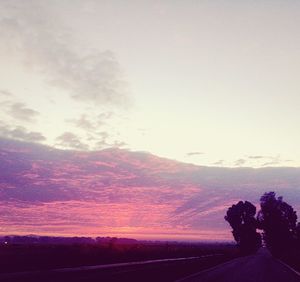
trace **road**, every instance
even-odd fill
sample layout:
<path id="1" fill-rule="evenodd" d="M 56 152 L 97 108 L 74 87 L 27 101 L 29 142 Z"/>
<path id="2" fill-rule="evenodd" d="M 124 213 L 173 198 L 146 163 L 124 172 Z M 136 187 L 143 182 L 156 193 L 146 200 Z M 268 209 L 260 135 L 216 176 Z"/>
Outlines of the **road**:
<path id="1" fill-rule="evenodd" d="M 270 282 L 300 282 L 300 276 L 291 269 L 279 261 L 272 257 L 268 250 L 266 248 L 262 248 L 254 255 L 238 258 L 208 270 L 193 275 L 184 279 L 178 280 L 176 281 L 185 282 Z"/>
<path id="2" fill-rule="evenodd" d="M 0 274 L 0 282 L 57 282 L 91 282 L 95 281 L 111 282 L 136 281 L 151 282 L 155 281 L 172 282 L 176 281 L 185 282 L 286 282 L 300 282 L 300 276 L 292 270 L 271 256 L 266 248 L 262 248 L 257 254 L 249 256 L 237 258 L 224 263 L 227 259 L 221 255 L 210 255 L 201 257 L 197 257 L 157 260 L 128 263 L 123 263 L 107 265 L 89 266 L 51 270 L 32 271 L 17 273 L 7 273 Z M 213 265 L 217 265 L 216 267 L 200 272 L 201 269 L 212 267 Z M 192 273 L 198 273 L 188 277 L 187 276 Z M 180 277 L 187 277 L 178 281 Z"/>
<path id="3" fill-rule="evenodd" d="M 24 272 L 6 273 L 0 274 L 0 281 L 3 282 L 59 282 L 86 282 L 101 281 L 105 282 L 138 281 L 149 282 L 156 281 L 173 282 L 180 277 L 184 277 L 192 273 L 195 273 L 202 269 L 216 265 L 228 260 L 223 254 L 214 254 L 210 255 L 205 255 L 198 257 L 191 257 L 142 261 L 138 262 L 120 263 L 102 265 L 55 269 L 51 270 L 29 271 Z"/>

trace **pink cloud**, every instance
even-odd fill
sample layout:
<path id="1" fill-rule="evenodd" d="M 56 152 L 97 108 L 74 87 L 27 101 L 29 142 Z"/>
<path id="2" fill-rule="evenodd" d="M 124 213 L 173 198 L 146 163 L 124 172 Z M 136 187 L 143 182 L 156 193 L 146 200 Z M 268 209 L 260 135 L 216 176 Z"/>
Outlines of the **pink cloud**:
<path id="1" fill-rule="evenodd" d="M 133 237 L 154 238 L 176 238 L 221 239 L 231 238 L 230 228 L 224 220 L 226 209 L 239 200 L 247 200 L 257 203 L 261 194 L 275 187 L 279 193 L 287 196 L 287 201 L 299 208 L 300 198 L 294 187 L 300 187 L 300 172 L 295 169 L 271 169 L 255 170 L 200 167 L 164 159 L 145 153 L 140 153 L 117 149 L 109 149 L 97 152 L 77 152 L 57 150 L 37 145 L 14 142 L 0 146 L 0 164 L 2 164 L 0 176 L 0 234 L 26 234 L 33 233 L 55 235 L 88 235 L 93 236 L 126 234 Z"/>

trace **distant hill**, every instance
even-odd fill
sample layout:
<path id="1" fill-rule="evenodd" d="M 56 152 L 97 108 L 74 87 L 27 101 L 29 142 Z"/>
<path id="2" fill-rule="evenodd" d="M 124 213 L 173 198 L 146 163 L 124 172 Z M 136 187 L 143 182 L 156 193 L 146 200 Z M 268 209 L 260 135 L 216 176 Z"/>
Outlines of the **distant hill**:
<path id="1" fill-rule="evenodd" d="M 223 168 L 198 166 L 158 157 L 144 152 L 135 152 L 114 148 L 94 152 L 64 151 L 41 145 L 4 139 L 0 139 L 0 234 L 47 234 L 63 236 L 96 236 L 100 234 L 122 237 L 158 239 L 168 238 L 197 239 L 231 239 L 229 228 L 223 218 L 226 210 L 229 206 L 240 199 L 246 199 L 257 203 L 263 192 L 273 190 L 282 196 L 300 212 L 300 168 Z"/>

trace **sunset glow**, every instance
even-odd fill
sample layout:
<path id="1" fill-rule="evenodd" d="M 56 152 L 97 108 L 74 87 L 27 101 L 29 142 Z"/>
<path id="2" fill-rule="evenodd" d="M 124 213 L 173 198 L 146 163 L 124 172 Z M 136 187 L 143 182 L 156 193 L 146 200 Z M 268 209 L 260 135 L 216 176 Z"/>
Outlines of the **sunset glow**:
<path id="1" fill-rule="evenodd" d="M 257 203 L 258 199 L 257 195 L 261 194 L 266 190 L 275 188 L 287 197 L 298 208 L 300 200 L 295 188 L 300 185 L 299 169 L 288 168 L 242 169 L 214 168 L 195 166 L 157 157 L 148 153 L 132 152 L 122 149 L 111 149 L 95 152 L 84 152 L 59 150 L 34 144 L 2 139 L 0 152 L 1 168 L 1 181 L 0 234 L 39 234 L 71 236 L 127 236 L 147 239 L 231 240 L 231 235 L 223 218 L 226 211 L 233 203 L 245 198 Z"/>

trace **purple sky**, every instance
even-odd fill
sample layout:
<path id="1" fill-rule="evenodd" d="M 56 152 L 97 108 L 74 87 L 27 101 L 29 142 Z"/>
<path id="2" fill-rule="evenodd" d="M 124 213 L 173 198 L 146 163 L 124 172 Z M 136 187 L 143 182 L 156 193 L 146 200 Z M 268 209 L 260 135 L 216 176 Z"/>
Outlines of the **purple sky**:
<path id="1" fill-rule="evenodd" d="M 240 200 L 248 200 L 257 205 L 262 194 L 267 191 L 276 191 L 278 195 L 282 195 L 296 210 L 300 210 L 300 198 L 299 193 L 300 177 L 299 168 L 263 168 L 259 169 L 245 168 L 219 168 L 195 166 L 157 157 L 148 153 L 134 152 L 122 149 L 108 149 L 96 152 L 72 151 L 59 150 L 33 144 L 1 139 L 0 144 L 0 203 L 0 234 L 27 234 L 109 236 L 115 236 L 151 239 L 162 239 L 227 240 L 231 239 L 230 228 L 223 218 L 228 207 Z"/>

